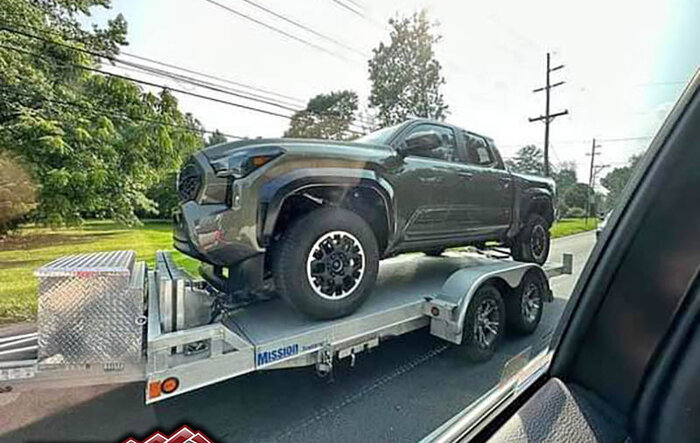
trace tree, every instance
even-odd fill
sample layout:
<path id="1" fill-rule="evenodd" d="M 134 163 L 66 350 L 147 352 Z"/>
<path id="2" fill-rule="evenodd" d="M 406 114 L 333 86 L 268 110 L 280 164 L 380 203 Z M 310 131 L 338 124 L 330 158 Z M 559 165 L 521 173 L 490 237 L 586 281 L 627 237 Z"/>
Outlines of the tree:
<path id="1" fill-rule="evenodd" d="M 512 172 L 544 176 L 543 157 L 543 153 L 541 149 L 534 145 L 527 145 L 520 149 L 519 149 L 515 156 L 505 162 Z"/>
<path id="2" fill-rule="evenodd" d="M 16 227 L 19 221 L 31 210 L 36 206 L 36 187 L 31 177 L 27 172 L 16 156 L 12 156 L 6 153 L 0 153 L 0 235 L 7 233 L 7 231 Z"/>
<path id="3" fill-rule="evenodd" d="M 576 207 L 581 208 L 586 208 L 589 194 L 590 188 L 587 184 L 581 183 L 576 183 L 568 189 L 563 195 L 564 203 L 570 208 Z"/>
<path id="4" fill-rule="evenodd" d="M 227 137 L 220 132 L 219 130 L 215 130 L 212 134 L 211 133 L 206 141 L 206 146 L 210 146 L 218 144 L 225 143 L 228 141 Z"/>
<path id="5" fill-rule="evenodd" d="M 198 134 L 199 124 L 192 116 L 179 111 L 177 100 L 167 91 L 146 93 L 134 83 L 124 79 L 95 74 L 79 66 L 99 67 L 99 58 L 71 48 L 75 47 L 106 55 L 115 55 L 126 40 L 126 23 L 121 15 L 108 22 L 107 27 L 84 31 L 79 22 L 80 16 L 89 15 L 92 8 L 110 7 L 110 0 L 54 0 L 50 1 L 0 0 L 0 22 L 10 28 L 19 29 L 41 38 L 33 38 L 7 31 L 0 32 L 0 86 L 0 150 L 12 152 L 23 160 L 40 186 L 38 205 L 32 216 L 40 222 L 55 224 L 78 222 L 85 216 L 110 217 L 126 222 L 134 222 L 136 211 L 155 210 L 155 202 L 147 196 L 147 191 L 169 172 L 177 169 L 185 156 L 203 145 L 202 137 Z"/>
<path id="6" fill-rule="evenodd" d="M 608 210 L 613 209 L 618 202 L 625 187 L 642 158 L 642 155 L 634 155 L 628 159 L 628 165 L 617 168 L 605 175 L 601 180 L 601 184 L 608 192 L 606 200 L 606 205 Z"/>
<path id="7" fill-rule="evenodd" d="M 351 137 L 350 126 L 354 119 L 354 115 L 358 108 L 358 98 L 356 93 L 348 90 L 332 92 L 328 94 L 320 94 L 310 99 L 305 109 L 297 112 L 292 116 L 289 129 L 285 132 L 284 137 L 305 138 L 313 138 L 343 140 Z"/>
<path id="8" fill-rule="evenodd" d="M 401 122 L 411 117 L 421 117 L 439 120 L 444 120 L 448 107 L 439 88 L 446 82 L 441 73 L 441 65 L 435 57 L 433 46 L 440 40 L 440 36 L 434 34 L 425 10 L 410 17 L 396 18 L 388 20 L 391 28 L 389 44 L 381 43 L 373 51 L 373 56 L 369 61 L 369 72 L 372 85 L 369 100 L 370 106 L 378 110 L 377 116 L 382 126 L 390 126 Z"/>
<path id="9" fill-rule="evenodd" d="M 576 162 L 562 162 L 551 176 L 555 180 L 557 197 L 556 206 L 558 216 L 564 216 L 567 214 L 569 207 L 564 198 L 568 190 L 577 183 Z"/>

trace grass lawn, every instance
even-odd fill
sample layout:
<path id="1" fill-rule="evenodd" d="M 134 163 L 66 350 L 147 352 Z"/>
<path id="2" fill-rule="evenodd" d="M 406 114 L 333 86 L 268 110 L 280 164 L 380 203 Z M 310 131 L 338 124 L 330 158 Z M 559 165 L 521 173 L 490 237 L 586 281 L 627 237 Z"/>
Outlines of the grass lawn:
<path id="1" fill-rule="evenodd" d="M 141 227 L 132 229 L 112 222 L 102 221 L 91 221 L 78 228 L 53 229 L 36 227 L 24 227 L 19 235 L 0 241 L 0 323 L 6 323 L 30 320 L 36 317 L 38 280 L 32 275 L 35 269 L 60 256 L 69 254 L 124 249 L 136 250 L 138 260 L 145 260 L 151 268 L 154 264 L 156 251 L 172 249 L 172 227 L 170 222 L 147 222 Z M 175 261 L 189 271 L 196 273 L 198 262 L 175 251 L 173 255 Z"/>
<path id="2" fill-rule="evenodd" d="M 575 219 L 563 219 L 555 222 L 551 230 L 551 234 L 552 238 L 557 238 L 571 235 L 595 229 L 597 226 L 598 220 L 594 218 L 589 218 L 586 224 L 583 218 L 577 218 Z"/>
<path id="3" fill-rule="evenodd" d="M 78 228 L 53 229 L 30 226 L 23 228 L 20 235 L 0 241 L 0 324 L 35 319 L 37 304 L 37 281 L 32 272 L 42 265 L 60 256 L 69 254 L 122 249 L 131 249 L 136 251 L 139 260 L 144 260 L 151 268 L 154 264 L 156 250 L 172 250 L 172 230 L 170 222 L 147 222 L 141 227 L 132 229 L 112 222 L 102 221 L 91 221 Z M 555 223 L 552 229 L 552 238 L 574 234 L 595 228 L 596 220 L 590 220 L 585 225 L 583 219 L 567 219 Z M 173 256 L 176 262 L 195 275 L 200 263 L 174 251 Z"/>

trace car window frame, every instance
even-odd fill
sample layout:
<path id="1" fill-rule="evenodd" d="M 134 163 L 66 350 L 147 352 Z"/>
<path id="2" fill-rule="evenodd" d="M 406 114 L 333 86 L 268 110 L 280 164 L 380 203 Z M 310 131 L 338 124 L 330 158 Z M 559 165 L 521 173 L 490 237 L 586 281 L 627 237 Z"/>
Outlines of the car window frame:
<path id="1" fill-rule="evenodd" d="M 464 147 L 464 164 L 470 166 L 491 169 L 499 169 L 499 158 L 488 139 L 485 137 L 467 130 L 461 129 L 459 134 L 463 137 Z M 468 143 L 470 137 L 479 139 L 483 141 L 489 155 L 491 162 L 487 164 L 478 164 L 469 162 L 469 150 Z"/>
<path id="2" fill-rule="evenodd" d="M 453 132 L 455 143 L 455 151 L 457 155 L 457 161 L 449 161 L 437 158 L 422 156 L 414 154 L 409 154 L 408 156 L 425 160 L 434 161 L 452 165 L 459 164 L 463 164 L 464 160 L 464 156 L 459 144 L 459 131 L 452 125 L 429 121 L 416 121 L 397 132 L 391 141 L 391 145 L 394 149 L 398 149 L 405 140 L 406 137 L 416 128 L 424 125 L 435 126 L 451 130 Z"/>

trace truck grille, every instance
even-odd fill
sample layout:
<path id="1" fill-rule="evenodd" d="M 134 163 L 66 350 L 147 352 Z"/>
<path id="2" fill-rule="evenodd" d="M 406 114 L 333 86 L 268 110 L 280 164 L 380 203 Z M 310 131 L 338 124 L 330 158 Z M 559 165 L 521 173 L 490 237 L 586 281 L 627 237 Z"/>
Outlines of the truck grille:
<path id="1" fill-rule="evenodd" d="M 196 199 L 198 196 L 202 186 L 202 177 L 201 170 L 192 162 L 188 162 L 180 172 L 178 183 L 178 191 L 181 201 L 187 201 Z"/>

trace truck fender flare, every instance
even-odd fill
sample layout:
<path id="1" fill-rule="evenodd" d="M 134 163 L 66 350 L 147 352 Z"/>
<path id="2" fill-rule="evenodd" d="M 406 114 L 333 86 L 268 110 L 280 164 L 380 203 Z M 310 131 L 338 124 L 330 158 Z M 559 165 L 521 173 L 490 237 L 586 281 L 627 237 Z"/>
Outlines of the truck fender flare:
<path id="1" fill-rule="evenodd" d="M 545 301 L 551 301 L 551 294 L 547 277 L 544 271 L 538 264 L 530 263 L 514 262 L 510 261 L 490 264 L 474 267 L 468 267 L 457 270 L 446 280 L 441 289 L 440 293 L 428 301 L 427 308 L 425 313 L 431 316 L 431 333 L 459 345 L 462 341 L 462 333 L 469 305 L 478 289 L 487 282 L 494 281 L 502 282 L 512 291 L 519 287 L 525 275 L 529 272 L 535 272 L 545 284 Z M 433 304 L 437 306 L 447 306 L 452 308 L 451 314 L 443 317 L 437 317 L 430 312 L 430 308 Z M 437 322 L 447 323 L 439 327 L 433 325 Z M 502 294 L 505 300 L 510 294 Z"/>
<path id="2" fill-rule="evenodd" d="M 264 222 L 259 223 L 258 239 L 262 245 L 272 236 L 277 219 L 285 201 L 288 197 L 305 189 L 310 189 L 316 187 L 361 187 L 371 189 L 377 193 L 382 199 L 387 217 L 387 227 L 390 237 L 395 231 L 394 198 L 394 192 L 391 184 L 371 170 L 339 168 L 300 168 L 291 171 L 266 183 L 261 189 L 260 196 L 259 220 Z"/>

